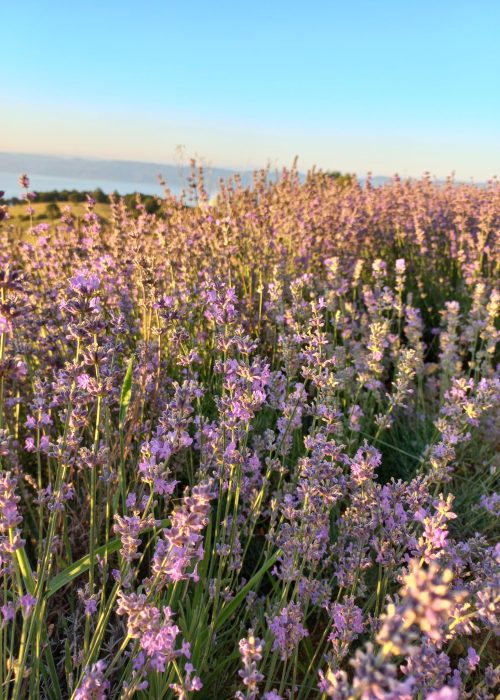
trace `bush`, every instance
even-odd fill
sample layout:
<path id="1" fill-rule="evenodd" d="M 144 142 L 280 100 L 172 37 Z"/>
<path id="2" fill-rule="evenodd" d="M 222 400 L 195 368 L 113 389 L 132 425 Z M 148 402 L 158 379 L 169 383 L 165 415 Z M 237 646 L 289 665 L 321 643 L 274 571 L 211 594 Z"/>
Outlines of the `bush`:
<path id="1" fill-rule="evenodd" d="M 49 219 L 53 220 L 61 217 L 61 210 L 56 202 L 50 202 L 45 209 L 45 216 Z"/>

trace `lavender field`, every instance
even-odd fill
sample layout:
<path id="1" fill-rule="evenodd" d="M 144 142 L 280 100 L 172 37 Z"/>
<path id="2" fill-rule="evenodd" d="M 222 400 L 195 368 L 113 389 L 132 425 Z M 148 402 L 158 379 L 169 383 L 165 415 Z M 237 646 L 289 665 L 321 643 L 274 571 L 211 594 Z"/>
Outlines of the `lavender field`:
<path id="1" fill-rule="evenodd" d="M 500 411 L 499 286 L 500 183 L 476 185 L 394 180 L 381 187 L 311 171 L 303 183 L 292 168 L 273 183 L 262 170 L 250 188 L 232 180 L 210 201 L 203 187 L 203 173 L 195 170 L 187 199 L 166 193 L 156 214 L 111 200 L 111 222 L 100 221 L 89 198 L 83 224 L 66 208 L 56 223 L 31 222 L 22 236 L 1 206 L 0 331 L 0 678 L 1 698 L 67 699 L 334 700 L 495 700 L 499 691 L 500 548 L 498 544 Z M 29 179 L 21 179 L 30 213 Z"/>

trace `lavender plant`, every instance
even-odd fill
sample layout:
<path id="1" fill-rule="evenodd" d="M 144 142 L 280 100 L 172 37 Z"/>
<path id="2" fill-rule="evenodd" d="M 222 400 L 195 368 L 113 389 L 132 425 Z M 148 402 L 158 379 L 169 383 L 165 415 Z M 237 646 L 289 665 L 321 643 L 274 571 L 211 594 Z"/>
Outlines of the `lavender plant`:
<path id="1" fill-rule="evenodd" d="M 302 185 L 293 169 L 273 183 L 260 171 L 249 189 L 237 180 L 222 184 L 215 203 L 208 204 L 202 173 L 194 169 L 189 193 L 176 198 L 166 190 L 157 213 L 149 214 L 138 197 L 135 216 L 120 200 L 110 198 L 111 221 L 101 222 L 90 197 L 81 223 L 66 208 L 57 223 L 32 225 L 23 237 L 10 225 L 6 206 L 0 212 L 0 685 L 2 697 L 62 700 L 233 698 L 249 700 L 343 700 L 495 698 L 497 693 L 500 580 L 498 460 L 500 385 L 498 349 L 500 188 L 496 180 L 483 187 L 395 179 L 383 187 L 333 180 L 313 171 Z M 19 179 L 31 210 L 28 177 Z"/>

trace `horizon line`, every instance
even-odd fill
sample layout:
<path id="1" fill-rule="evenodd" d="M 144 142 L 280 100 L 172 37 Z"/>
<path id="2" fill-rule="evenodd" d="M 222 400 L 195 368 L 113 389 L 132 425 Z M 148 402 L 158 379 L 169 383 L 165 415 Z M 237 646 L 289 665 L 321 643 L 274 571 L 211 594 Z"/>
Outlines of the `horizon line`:
<path id="1" fill-rule="evenodd" d="M 135 163 L 143 165 L 177 167 L 185 168 L 190 166 L 190 161 L 194 160 L 197 166 L 205 170 L 215 169 L 235 173 L 254 173 L 262 170 L 279 171 L 284 169 L 291 170 L 294 163 L 300 161 L 300 156 L 294 156 L 291 165 L 284 165 L 278 166 L 269 162 L 265 166 L 243 167 L 238 168 L 212 163 L 204 163 L 202 156 L 188 158 L 188 163 L 181 163 L 162 161 L 145 160 L 132 158 L 116 158 L 90 155 L 66 154 L 42 151 L 33 151 L 7 150 L 1 149 L 0 155 L 18 155 L 53 158 L 63 160 L 79 160 L 100 163 Z M 352 175 L 358 179 L 377 178 L 393 179 L 398 177 L 404 180 L 419 180 L 429 175 L 432 180 L 443 182 L 457 179 L 453 169 L 446 177 L 440 177 L 434 174 L 430 170 L 424 171 L 419 175 L 407 175 L 403 176 L 397 171 L 389 175 L 385 174 L 374 174 L 371 170 L 366 170 L 364 175 L 359 175 L 355 172 L 347 170 L 341 170 L 335 167 L 327 168 L 314 165 L 302 171 L 297 167 L 298 174 L 306 174 L 311 171 L 330 172 L 339 172 L 343 175 Z M 498 179 L 499 175 L 495 174 L 485 179 L 477 180 L 473 176 L 458 179 L 457 182 L 482 184 Z"/>

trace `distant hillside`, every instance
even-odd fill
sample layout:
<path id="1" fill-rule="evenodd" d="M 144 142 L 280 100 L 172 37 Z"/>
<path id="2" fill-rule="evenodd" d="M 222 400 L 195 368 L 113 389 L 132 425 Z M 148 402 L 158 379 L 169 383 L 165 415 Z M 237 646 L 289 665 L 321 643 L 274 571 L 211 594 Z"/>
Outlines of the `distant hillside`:
<path id="1" fill-rule="evenodd" d="M 34 190 L 42 191 L 67 189 L 90 190 L 100 187 L 106 192 L 117 190 L 121 195 L 138 190 L 152 194 L 161 194 L 161 189 L 158 184 L 158 175 L 162 176 L 171 190 L 176 194 L 186 187 L 190 170 L 189 166 L 121 160 L 104 160 L 75 157 L 62 157 L 46 155 L 13 153 L 0 152 L 0 189 L 4 190 L 9 197 L 18 195 L 17 179 L 20 173 L 26 173 L 30 176 Z M 252 184 L 252 171 L 240 171 L 217 167 L 204 167 L 206 189 L 213 194 L 218 188 L 220 179 L 226 180 L 237 172 L 244 186 Z M 391 178 L 382 176 L 372 177 L 372 185 L 377 186 L 382 185 Z M 279 172 L 270 172 L 272 178 L 279 176 Z M 305 175 L 301 173 L 299 177 L 305 180 Z M 362 183 L 365 178 L 359 178 Z"/>
<path id="2" fill-rule="evenodd" d="M 188 166 L 183 167 L 170 164 L 115 160 L 99 160 L 71 157 L 60 157 L 45 155 L 10 153 L 0 152 L 0 172 L 16 174 L 25 172 L 32 176 L 54 177 L 61 178 L 102 181 L 134 183 L 138 186 L 143 185 L 156 185 L 158 175 L 162 175 L 168 186 L 177 189 L 186 186 L 186 179 L 190 172 Z M 216 186 L 220 178 L 227 179 L 237 171 L 228 169 L 207 167 L 206 172 L 207 186 Z M 240 173 L 244 185 L 251 183 L 253 174 L 249 171 Z"/>

